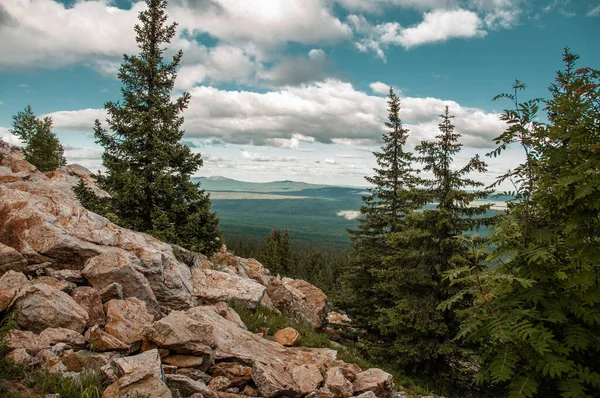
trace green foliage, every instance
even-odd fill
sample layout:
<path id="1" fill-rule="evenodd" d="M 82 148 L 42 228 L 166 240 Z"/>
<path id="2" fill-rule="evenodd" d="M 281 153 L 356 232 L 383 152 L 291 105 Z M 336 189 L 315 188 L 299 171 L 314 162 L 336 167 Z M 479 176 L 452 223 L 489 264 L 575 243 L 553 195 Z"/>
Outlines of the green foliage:
<path id="1" fill-rule="evenodd" d="M 13 116 L 13 128 L 9 132 L 20 138 L 25 144 L 23 150 L 26 160 L 35 166 L 41 171 L 52 171 L 66 164 L 66 160 L 64 157 L 64 150 L 57 137 L 51 130 L 53 122 L 49 116 L 42 119 L 37 118 L 33 112 L 31 106 L 27 105 L 24 110 L 19 112 Z"/>
<path id="2" fill-rule="evenodd" d="M 508 212 L 497 221 L 489 242 L 494 249 L 490 254 L 472 244 L 481 261 L 447 276 L 450 282 L 467 286 L 445 304 L 449 307 L 461 302 L 459 295 L 474 297 L 472 305 L 462 310 L 464 318 L 458 338 L 481 344 L 484 349 L 483 362 L 477 376 L 478 383 L 490 383 L 504 389 L 503 397 L 592 397 L 600 390 L 600 283 L 600 188 L 600 72 L 589 68 L 575 69 L 576 56 L 566 49 L 563 58 L 566 69 L 557 73 L 555 83 L 550 86 L 551 99 L 545 101 L 548 124 L 536 122 L 539 99 L 520 104 L 516 94 L 525 87 L 518 81 L 513 87 L 514 93 L 500 96 L 513 102 L 514 110 L 506 110 L 503 117 L 509 124 L 507 131 L 495 140 L 500 147 L 490 155 L 496 156 L 510 145 L 520 145 L 526 154 L 525 162 L 499 178 L 512 181 L 517 194 L 517 200 L 509 206 Z M 489 265 L 496 266 L 486 271 Z"/>
<path id="3" fill-rule="evenodd" d="M 184 134 L 182 129 L 183 117 L 179 115 L 188 105 L 190 94 L 185 92 L 173 102 L 170 96 L 176 76 L 176 70 L 183 56 L 182 51 L 177 52 L 169 63 L 163 62 L 164 46 L 174 37 L 176 24 L 166 25 L 166 0 L 146 0 L 148 8 L 139 14 L 140 24 L 135 26 L 136 38 L 140 51 L 139 55 L 125 55 L 118 76 L 122 83 L 123 102 L 108 102 L 105 106 L 109 116 L 107 122 L 110 132 L 96 119 L 94 130 L 96 142 L 104 147 L 103 163 L 108 172 L 97 176 L 98 184 L 112 195 L 110 209 L 122 226 L 151 234 L 158 238 L 192 250 L 210 254 L 221 246 L 218 218 L 210 209 L 209 195 L 189 179 L 202 165 L 202 158 L 180 142 Z"/>

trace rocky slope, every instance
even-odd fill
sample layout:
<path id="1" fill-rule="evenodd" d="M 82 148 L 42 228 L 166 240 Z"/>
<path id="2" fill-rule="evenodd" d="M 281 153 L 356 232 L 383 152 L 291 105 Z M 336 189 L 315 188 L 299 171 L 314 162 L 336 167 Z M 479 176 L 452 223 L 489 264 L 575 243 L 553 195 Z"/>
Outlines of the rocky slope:
<path id="1" fill-rule="evenodd" d="M 81 207 L 70 189 L 81 178 L 93 185 L 88 170 L 72 164 L 50 173 L 41 173 L 22 158 L 19 150 L 1 146 L 0 153 L 0 312 L 14 312 L 19 329 L 11 332 L 9 339 L 10 358 L 74 377 L 86 368 L 105 374 L 112 383 L 104 393 L 104 397 L 124 397 L 137 392 L 153 397 L 189 396 L 214 398 L 301 396 L 341 398 L 353 396 L 389 398 L 395 395 L 391 375 L 379 369 L 361 370 L 358 366 L 337 360 L 335 350 L 287 347 L 248 331 L 238 315 L 228 304 L 240 303 L 248 307 L 265 306 L 274 310 L 284 310 L 319 328 L 326 317 L 326 296 L 316 287 L 304 281 L 273 276 L 256 260 L 239 258 L 223 249 L 211 258 L 164 243 L 148 235 L 121 228 Z M 99 195 L 107 194 L 95 188 Z"/>

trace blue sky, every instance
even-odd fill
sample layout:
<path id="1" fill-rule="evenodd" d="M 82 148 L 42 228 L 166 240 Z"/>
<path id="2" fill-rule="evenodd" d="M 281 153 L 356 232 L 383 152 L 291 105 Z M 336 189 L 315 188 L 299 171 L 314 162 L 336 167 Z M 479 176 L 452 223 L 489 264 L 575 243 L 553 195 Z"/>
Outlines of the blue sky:
<path id="1" fill-rule="evenodd" d="M 401 116 L 411 131 L 410 146 L 436 135 L 437 115 L 449 104 L 458 131 L 463 134 L 464 149 L 455 166 L 474 154 L 489 152 L 503 127 L 497 114 L 508 104 L 491 102 L 493 96 L 508 89 L 516 77 L 528 85 L 526 96 L 543 97 L 561 63 L 562 47 L 567 46 L 582 57 L 579 64 L 599 68 L 600 0 L 170 0 L 168 14 L 179 23 L 178 35 L 168 50 L 184 49 L 184 58 L 176 84 L 177 91 L 188 90 L 193 96 L 185 115 L 186 143 L 204 155 L 205 164 L 197 175 L 219 175 L 248 181 L 297 180 L 329 184 L 364 185 L 363 178 L 375 165 L 371 151 L 378 149 L 386 112 L 385 94 L 390 84 L 401 93 L 403 108 Z M 97 147 L 91 134 L 94 118 L 105 119 L 103 103 L 121 98 L 116 73 L 123 53 L 136 53 L 133 26 L 144 3 L 125 0 L 0 0 L 0 137 L 15 143 L 15 138 L 10 136 L 11 116 L 30 103 L 37 114 L 53 116 L 56 131 L 65 146 L 68 160 L 96 170 L 101 168 L 101 148 Z M 503 158 L 490 160 L 490 172 L 481 179 L 488 183 L 521 158 L 516 148 Z"/>

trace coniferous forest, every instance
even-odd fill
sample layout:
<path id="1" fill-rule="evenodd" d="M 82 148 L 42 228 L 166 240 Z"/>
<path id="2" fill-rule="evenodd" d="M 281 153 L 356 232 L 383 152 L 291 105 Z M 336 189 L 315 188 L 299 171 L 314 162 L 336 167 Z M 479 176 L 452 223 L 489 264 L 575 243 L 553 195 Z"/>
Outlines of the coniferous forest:
<path id="1" fill-rule="evenodd" d="M 578 55 L 566 47 L 562 55 L 563 66 L 549 85 L 547 98 L 528 98 L 526 85 L 519 81 L 492 99 L 505 108 L 501 117 L 507 129 L 494 140 L 495 150 L 463 161 L 461 133 L 455 126 L 452 107 L 441 109 L 436 137 L 409 149 L 410 127 L 401 120 L 402 100 L 391 87 L 387 98 L 388 112 L 381 148 L 373 154 L 378 165 L 366 179 L 368 186 L 356 228 L 347 230 L 351 251 L 314 249 L 307 244 L 297 245 L 283 225 L 261 241 L 222 237 L 217 214 L 210 210 L 210 195 L 190 179 L 203 165 L 202 157 L 183 144 L 183 112 L 191 97 L 186 91 L 173 100 L 172 94 L 183 51 L 165 60 L 165 47 L 175 35 L 176 23 L 167 24 L 166 1 L 149 0 L 135 29 L 139 55 L 125 55 L 118 74 L 122 87 L 122 100 L 105 104 L 108 120 L 95 122 L 94 137 L 104 150 L 102 158 L 105 172 L 94 175 L 99 187 L 111 194 L 109 198 L 97 196 L 82 182 L 73 189 L 84 206 L 124 227 L 149 234 L 192 251 L 211 255 L 224 244 L 238 256 L 256 258 L 275 274 L 304 279 L 324 289 L 333 308 L 343 311 L 351 318 L 354 332 L 347 340 L 364 358 L 427 384 L 437 394 L 453 397 L 550 397 L 579 398 L 600 396 L 600 71 L 580 64 Z M 29 105 L 15 116 L 12 132 L 25 142 L 24 157 L 43 172 L 65 165 L 62 146 L 53 132 L 51 118 L 37 119 Z M 486 158 L 501 158 L 509 148 L 519 148 L 524 160 L 500 176 L 492 186 L 485 186 L 479 177 L 487 171 Z M 511 197 L 506 210 L 490 217 L 489 205 L 473 204 L 497 194 Z M 499 192 L 500 185 L 513 187 L 509 192 Z"/>

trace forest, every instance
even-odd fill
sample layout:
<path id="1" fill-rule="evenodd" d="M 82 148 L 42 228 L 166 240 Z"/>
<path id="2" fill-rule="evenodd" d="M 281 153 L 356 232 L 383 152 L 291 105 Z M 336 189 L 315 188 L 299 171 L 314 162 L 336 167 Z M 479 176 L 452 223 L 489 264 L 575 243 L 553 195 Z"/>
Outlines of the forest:
<path id="1" fill-rule="evenodd" d="M 452 108 L 441 109 L 437 136 L 410 149 L 406 142 L 411 133 L 401 119 L 402 100 L 391 87 L 388 96 L 388 116 L 380 150 L 374 153 L 378 165 L 373 174 L 365 177 L 370 187 L 363 198 L 357 227 L 347 230 L 352 249 L 327 252 L 304 245 L 295 247 L 287 229 L 274 229 L 265 241 L 224 238 L 208 195 L 192 177 L 203 164 L 202 157 L 180 142 L 184 136 L 182 112 L 191 98 L 186 91 L 174 100 L 171 96 L 183 51 L 164 61 L 164 46 L 174 35 L 176 24 L 166 25 L 165 3 L 149 1 L 150 9 L 136 28 L 140 55 L 125 56 L 118 74 L 122 84 L 123 100 L 106 104 L 108 123 L 95 122 L 94 136 L 103 149 L 104 172 L 94 176 L 99 187 L 111 194 L 101 198 L 82 182 L 74 189 L 83 206 L 124 227 L 150 234 L 160 239 L 210 256 L 224 243 L 237 255 L 256 258 L 275 274 L 303 278 L 321 287 L 330 296 L 330 305 L 347 313 L 358 333 L 352 344 L 370 361 L 383 364 L 431 385 L 436 392 L 451 397 L 598 397 L 600 392 L 600 70 L 578 64 L 579 57 L 566 47 L 562 56 L 564 66 L 549 85 L 549 98 L 526 98 L 526 85 L 517 80 L 509 90 L 493 98 L 507 108 L 500 115 L 507 129 L 493 141 L 496 148 L 485 156 L 502 158 L 508 148 L 519 147 L 525 160 L 500 176 L 492 186 L 484 186 L 477 177 L 488 171 L 485 158 L 478 155 L 458 165 L 462 134 L 454 129 Z M 62 145 L 51 131 L 52 119 L 38 119 L 29 106 L 14 116 L 12 133 L 23 139 L 25 158 L 41 170 L 52 170 L 65 164 Z M 473 204 L 494 194 L 511 197 L 506 211 L 489 213 L 489 204 Z M 499 186 L 508 182 L 513 189 L 499 193 Z"/>

